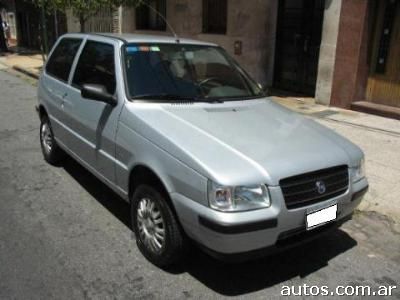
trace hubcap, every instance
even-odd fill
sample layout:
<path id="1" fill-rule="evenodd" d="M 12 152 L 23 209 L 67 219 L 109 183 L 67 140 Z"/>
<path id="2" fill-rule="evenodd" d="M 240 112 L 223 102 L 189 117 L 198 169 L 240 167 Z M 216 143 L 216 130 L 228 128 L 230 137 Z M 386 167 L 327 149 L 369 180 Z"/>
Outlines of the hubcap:
<path id="1" fill-rule="evenodd" d="M 144 198 L 140 200 L 137 210 L 137 223 L 141 240 L 147 248 L 154 253 L 159 253 L 164 246 L 165 240 L 165 230 L 164 221 L 162 217 L 161 213 L 158 208 L 154 201 L 148 198 Z"/>
<path id="2" fill-rule="evenodd" d="M 47 153 L 50 153 L 53 144 L 52 133 L 48 123 L 43 123 L 42 125 L 41 132 L 41 136 L 42 144 L 44 148 Z"/>

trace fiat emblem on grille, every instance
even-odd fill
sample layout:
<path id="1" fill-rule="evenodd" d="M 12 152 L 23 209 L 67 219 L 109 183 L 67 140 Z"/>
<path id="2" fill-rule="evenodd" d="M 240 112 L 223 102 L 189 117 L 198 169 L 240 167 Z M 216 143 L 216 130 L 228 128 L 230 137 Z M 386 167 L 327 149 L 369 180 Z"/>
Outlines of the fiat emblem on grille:
<path id="1" fill-rule="evenodd" d="M 324 182 L 320 180 L 318 181 L 316 181 L 315 185 L 319 194 L 324 194 L 326 191 L 326 186 Z"/>

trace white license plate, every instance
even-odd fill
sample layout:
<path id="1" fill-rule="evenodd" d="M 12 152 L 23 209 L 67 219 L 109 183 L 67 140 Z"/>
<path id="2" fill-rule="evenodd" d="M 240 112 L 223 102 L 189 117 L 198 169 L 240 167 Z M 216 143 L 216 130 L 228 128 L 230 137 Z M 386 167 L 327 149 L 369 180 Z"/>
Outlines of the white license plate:
<path id="1" fill-rule="evenodd" d="M 315 212 L 313 212 L 307 215 L 306 218 L 307 229 L 311 229 L 320 225 L 322 225 L 328 222 L 335 220 L 337 216 L 337 204 L 336 204 L 326 208 L 325 208 Z"/>

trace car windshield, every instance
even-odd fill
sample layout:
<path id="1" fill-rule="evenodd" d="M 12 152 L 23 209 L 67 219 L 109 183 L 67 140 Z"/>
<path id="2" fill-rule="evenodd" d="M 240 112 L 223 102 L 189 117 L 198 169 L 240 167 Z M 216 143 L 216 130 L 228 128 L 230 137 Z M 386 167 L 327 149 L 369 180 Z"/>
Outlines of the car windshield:
<path id="1" fill-rule="evenodd" d="M 124 47 L 123 54 L 127 83 L 127 88 L 130 98 L 135 99 L 157 100 L 168 102 L 186 100 L 202 102 L 219 102 L 229 100 L 241 100 L 264 96 L 263 91 L 232 58 L 230 58 L 222 48 L 208 45 L 186 45 L 178 44 L 129 44 Z"/>

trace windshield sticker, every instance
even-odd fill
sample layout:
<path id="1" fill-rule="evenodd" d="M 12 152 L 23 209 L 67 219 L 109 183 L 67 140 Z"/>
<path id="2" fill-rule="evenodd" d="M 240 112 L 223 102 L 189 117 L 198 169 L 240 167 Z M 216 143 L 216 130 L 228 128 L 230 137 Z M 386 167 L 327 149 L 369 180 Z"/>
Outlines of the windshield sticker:
<path id="1" fill-rule="evenodd" d="M 138 47 L 137 47 L 130 46 L 126 48 L 126 52 L 128 53 L 137 52 L 138 51 Z"/>
<path id="2" fill-rule="evenodd" d="M 159 46 L 150 46 L 152 47 L 146 46 L 129 46 L 126 48 L 126 52 L 129 53 L 140 52 L 138 51 L 148 52 L 150 51 L 159 52 L 160 50 Z"/>

